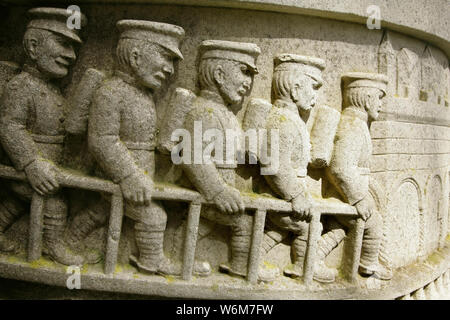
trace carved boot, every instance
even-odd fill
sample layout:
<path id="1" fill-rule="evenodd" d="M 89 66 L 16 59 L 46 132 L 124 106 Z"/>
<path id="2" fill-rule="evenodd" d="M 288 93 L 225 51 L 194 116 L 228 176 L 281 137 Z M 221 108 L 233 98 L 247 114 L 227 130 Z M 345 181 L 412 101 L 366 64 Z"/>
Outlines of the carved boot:
<path id="1" fill-rule="evenodd" d="M 284 275 L 290 277 L 295 278 L 303 276 L 303 270 L 305 255 L 306 254 L 307 240 L 300 236 L 297 236 L 293 241 L 291 249 L 293 252 L 294 259 L 292 267 L 288 267 L 284 269 Z"/>
<path id="2" fill-rule="evenodd" d="M 340 242 L 344 239 L 345 235 L 345 231 L 342 229 L 335 229 L 330 231 L 325 234 L 319 239 L 318 246 L 318 262 L 315 267 L 314 276 L 314 280 L 324 283 L 329 283 L 334 282 L 337 274 L 337 269 L 326 267 L 325 261 L 326 257 L 330 254 L 332 250 L 338 246 Z"/>
<path id="3" fill-rule="evenodd" d="M 280 269 L 275 265 L 266 262 L 265 258 L 270 251 L 277 245 L 283 241 L 287 236 L 289 232 L 282 230 L 271 230 L 265 232 L 263 238 L 260 257 L 261 257 L 261 262 L 259 268 L 261 275 L 261 281 L 267 282 L 272 281 L 281 274 Z"/>
<path id="4" fill-rule="evenodd" d="M 44 216 L 43 253 L 49 256 L 53 260 L 64 265 L 82 265 L 84 261 L 83 257 L 71 251 L 66 245 L 63 238 L 66 219 L 65 215 L 54 215 L 50 216 Z"/>
<path id="5" fill-rule="evenodd" d="M 378 259 L 381 243 L 381 239 L 375 238 L 370 238 L 365 235 L 363 240 L 361 256 L 360 260 L 359 273 L 364 276 L 373 276 L 378 279 L 383 280 L 391 280 L 393 275 L 391 270 L 387 268 L 380 264 Z"/>
<path id="6" fill-rule="evenodd" d="M 139 251 L 139 259 L 131 255 L 130 260 L 138 267 L 141 272 L 149 274 L 172 275 L 177 276 L 181 275 L 182 267 L 180 263 L 174 262 L 167 258 L 164 254 L 163 250 L 164 228 L 157 228 L 141 223 L 135 223 L 136 240 Z M 211 272 L 211 268 L 208 262 L 203 262 L 195 261 L 194 266 L 193 274 L 197 276 L 208 276 Z"/>
<path id="7" fill-rule="evenodd" d="M 97 214 L 91 210 L 87 209 L 76 215 L 73 220 L 70 226 L 68 234 L 67 242 L 70 248 L 74 251 L 83 255 L 85 259 L 85 263 L 91 264 L 95 264 L 101 261 L 103 256 L 100 251 L 89 248 L 86 247 L 83 241 L 95 230 L 100 227 L 106 222 L 106 218 L 98 219 L 99 214 Z"/>
<path id="8" fill-rule="evenodd" d="M 140 222 L 136 222 L 135 227 L 135 236 L 137 245 L 139 252 L 139 257 L 130 256 L 130 260 L 136 264 L 141 272 L 151 274 L 160 273 L 166 275 L 176 275 L 180 274 L 180 270 L 174 265 L 170 263 L 164 255 L 163 250 L 164 231 L 163 228 L 155 228 Z"/>
<path id="9" fill-rule="evenodd" d="M 233 232 L 231 239 L 231 252 L 232 256 L 230 265 L 226 264 L 221 264 L 219 267 L 219 271 L 233 275 L 231 276 L 247 277 L 249 255 L 251 239 L 251 235 L 246 235 L 241 232 Z M 258 276 L 258 280 L 265 282 L 269 282 L 274 280 L 278 276 L 280 272 L 276 266 L 269 266 L 265 264 L 259 265 Z"/>
<path id="10" fill-rule="evenodd" d="M 25 212 L 18 208 L 12 203 L 8 203 L 11 201 L 5 200 L 0 204 L 0 251 L 5 252 L 13 252 L 17 250 L 17 245 L 12 241 L 5 236 L 4 232 Z"/>

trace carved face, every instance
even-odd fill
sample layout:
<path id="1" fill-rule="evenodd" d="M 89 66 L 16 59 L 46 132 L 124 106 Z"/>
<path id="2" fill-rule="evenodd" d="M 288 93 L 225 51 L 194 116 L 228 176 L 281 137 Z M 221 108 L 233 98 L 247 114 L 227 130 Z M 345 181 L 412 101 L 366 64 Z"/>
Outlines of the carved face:
<path id="1" fill-rule="evenodd" d="M 134 52 L 135 57 L 133 67 L 137 80 L 144 86 L 155 92 L 159 90 L 169 79 L 174 72 L 174 63 L 176 56 L 170 51 L 158 45 L 151 43 L 143 43 L 139 50 Z"/>
<path id="2" fill-rule="evenodd" d="M 371 121 L 377 119 L 381 110 L 382 103 L 382 99 L 384 95 L 382 91 L 378 89 L 372 88 L 372 89 L 368 90 L 368 97 L 366 105 L 366 110 Z"/>
<path id="3" fill-rule="evenodd" d="M 318 91 L 322 84 L 310 77 L 305 75 L 302 75 L 295 84 L 291 94 L 293 99 L 299 110 L 308 111 L 313 108 L 317 101 Z"/>
<path id="4" fill-rule="evenodd" d="M 41 37 L 40 41 L 33 39 L 29 41 L 31 56 L 30 54 L 31 59 L 35 61 L 37 68 L 44 74 L 51 78 L 60 78 L 65 77 L 68 73 L 70 65 L 75 61 L 76 57 L 72 41 L 64 36 L 49 32 L 45 32 L 45 35 Z"/>
<path id="5" fill-rule="evenodd" d="M 232 61 L 224 60 L 217 66 L 215 73 L 215 79 L 218 85 L 219 92 L 227 104 L 238 105 L 242 104 L 244 96 L 246 96 L 250 91 L 253 80 L 253 75 L 249 68 L 246 64 Z"/>

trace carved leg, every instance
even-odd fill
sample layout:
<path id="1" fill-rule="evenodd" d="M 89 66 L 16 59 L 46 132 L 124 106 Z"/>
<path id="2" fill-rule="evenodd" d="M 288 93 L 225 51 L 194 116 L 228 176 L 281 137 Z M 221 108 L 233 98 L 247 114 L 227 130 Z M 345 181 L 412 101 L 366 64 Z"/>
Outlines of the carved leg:
<path id="1" fill-rule="evenodd" d="M 127 212 L 130 216 L 135 215 L 136 220 L 135 227 L 135 233 L 136 241 L 139 252 L 139 257 L 130 256 L 131 260 L 137 265 L 140 271 L 151 274 L 156 273 L 163 275 L 181 275 L 181 264 L 179 263 L 170 261 L 164 254 L 163 246 L 164 238 L 164 234 L 167 222 L 167 214 L 161 203 L 153 200 L 148 206 L 129 206 L 127 202 Z"/>
<path id="2" fill-rule="evenodd" d="M 158 270 L 160 265 L 164 259 L 163 247 L 164 233 L 164 227 L 158 228 L 140 222 L 136 222 L 135 226 L 136 240 L 139 251 L 139 257 L 137 260 L 138 267 L 149 273 L 156 273 Z"/>
<path id="3" fill-rule="evenodd" d="M 330 268 L 326 266 L 325 261 L 326 257 L 331 253 L 333 249 L 337 247 L 341 241 L 345 238 L 345 232 L 343 228 L 336 228 L 326 233 L 319 239 L 318 246 L 318 260 L 317 264 L 315 268 L 314 279 L 319 282 L 327 283 L 334 282 L 337 274 L 337 270 Z"/>
<path id="4" fill-rule="evenodd" d="M 0 205 L 0 251 L 5 252 L 12 252 L 16 250 L 16 244 L 5 236 L 4 233 L 16 220 L 26 212 L 25 208 L 22 202 L 14 197 L 10 196 L 9 198 L 2 199 Z"/>
<path id="5" fill-rule="evenodd" d="M 293 265 L 292 269 L 288 268 L 284 269 L 284 275 L 291 277 L 296 278 L 303 276 L 304 263 L 305 259 L 307 245 L 307 241 L 308 235 L 307 234 L 298 236 L 293 240 L 291 248 L 293 255 Z"/>
<path id="6" fill-rule="evenodd" d="M 365 222 L 360 218 L 358 218 L 354 227 L 350 228 L 348 236 L 348 241 L 346 241 L 345 248 L 344 268 L 345 270 L 347 279 L 352 282 L 356 282 L 358 269 L 361 253 L 362 241 L 364 232 Z"/>
<path id="7" fill-rule="evenodd" d="M 107 219 L 108 211 L 107 207 L 109 204 L 102 198 L 97 199 L 97 204 L 89 206 L 76 215 L 75 216 L 69 228 L 67 243 L 71 249 L 84 255 L 87 263 L 94 264 L 100 261 L 102 257 L 102 253 L 96 250 L 86 248 L 83 241 L 93 232 L 105 224 Z"/>
<path id="8" fill-rule="evenodd" d="M 43 220 L 44 224 L 43 240 L 44 244 L 44 253 L 57 262 L 66 265 L 82 265 L 84 261 L 83 257 L 72 252 L 66 247 L 63 237 L 67 219 L 67 205 L 65 199 L 60 195 L 46 197 L 44 201 L 44 216 Z M 33 224 L 30 226 L 34 229 L 34 225 L 38 225 L 39 216 L 37 213 L 31 220 Z M 39 204 L 39 209 L 42 208 L 42 202 L 36 198 L 35 202 L 37 207 Z M 35 233 L 37 233 L 37 228 L 31 232 L 33 238 Z"/>
<path id="9" fill-rule="evenodd" d="M 392 277 L 392 271 L 380 264 L 379 260 L 379 256 L 381 248 L 381 242 L 383 237 L 382 226 L 382 221 L 381 217 L 378 213 L 374 213 L 366 222 L 365 229 L 362 241 L 361 256 L 359 265 L 359 271 L 362 275 L 369 276 L 374 276 L 379 279 L 384 280 L 390 280 Z"/>
<path id="10" fill-rule="evenodd" d="M 246 277 L 248 272 L 247 268 L 248 264 L 249 255 L 251 240 L 251 235 L 241 230 L 233 230 L 231 238 L 231 268 L 230 273 L 244 277 Z"/>
<path id="11" fill-rule="evenodd" d="M 274 247 L 280 243 L 285 239 L 288 237 L 289 233 L 287 230 L 281 230 L 270 229 L 265 232 L 263 238 L 261 249 L 261 253 L 262 257 L 265 257 Z"/>
<path id="12" fill-rule="evenodd" d="M 245 214 L 230 216 L 233 219 L 231 241 L 231 260 L 230 265 L 221 264 L 218 269 L 223 272 L 242 277 L 247 277 L 248 281 L 256 282 L 257 280 L 264 281 L 272 281 L 279 273 L 277 268 L 273 269 L 267 268 L 259 264 L 261 245 L 264 230 L 265 216 L 265 211 L 256 211 L 255 217 Z M 250 255 L 251 247 L 252 246 L 252 258 Z M 257 230 L 255 234 L 252 230 Z"/>
<path id="13" fill-rule="evenodd" d="M 107 220 L 107 212 L 106 208 L 99 208 L 97 207 L 93 208 L 89 207 L 76 214 L 69 228 L 68 241 L 72 247 L 83 247 L 83 241 L 93 232 L 104 225 Z M 100 201 L 104 201 L 102 198 Z"/>

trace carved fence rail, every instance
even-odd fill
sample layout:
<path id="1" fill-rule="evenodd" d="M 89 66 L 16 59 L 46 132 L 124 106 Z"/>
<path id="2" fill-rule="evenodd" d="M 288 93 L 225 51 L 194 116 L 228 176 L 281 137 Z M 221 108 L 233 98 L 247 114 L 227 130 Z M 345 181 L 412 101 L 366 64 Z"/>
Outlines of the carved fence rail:
<path id="1" fill-rule="evenodd" d="M 106 249 L 104 270 L 105 274 L 112 275 L 116 267 L 123 216 L 123 200 L 121 191 L 119 186 L 109 181 L 81 174 L 60 168 L 58 176 L 59 183 L 62 187 L 73 188 L 111 194 L 111 206 Z M 202 205 L 211 205 L 212 203 L 205 200 L 198 192 L 191 190 L 167 184 L 156 184 L 152 195 L 152 199 L 171 201 L 180 201 L 189 203 L 189 208 L 184 247 L 182 278 L 186 280 L 191 280 L 194 263 L 199 221 Z M 279 199 L 253 194 L 243 194 L 242 195 L 246 210 L 254 211 L 253 229 L 247 279 L 251 283 L 256 283 L 258 279 L 258 268 L 260 261 L 260 250 L 264 232 L 265 219 L 267 211 L 282 212 L 289 212 L 293 210 L 290 203 Z M 316 247 L 322 231 L 320 221 L 321 214 L 358 216 L 354 207 L 335 199 L 315 199 L 312 211 L 304 269 L 304 281 L 308 286 L 312 283 L 316 258 Z M 42 250 L 43 206 L 45 199 L 36 193 L 32 197 L 30 213 L 30 224 L 28 250 L 28 260 L 33 261 L 40 258 Z M 354 281 L 356 277 L 360 254 L 364 222 L 358 218 L 349 245 L 350 251 L 346 258 L 346 273 L 349 280 Z M 0 178 L 26 181 L 25 174 L 7 166 L 0 165 Z"/>

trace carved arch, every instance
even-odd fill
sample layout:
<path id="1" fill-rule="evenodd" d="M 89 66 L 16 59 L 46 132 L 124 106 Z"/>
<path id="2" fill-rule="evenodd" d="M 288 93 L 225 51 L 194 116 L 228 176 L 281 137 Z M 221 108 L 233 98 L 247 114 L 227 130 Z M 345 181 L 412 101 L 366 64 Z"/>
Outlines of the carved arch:
<path id="1" fill-rule="evenodd" d="M 403 178 L 401 178 L 395 183 L 387 194 L 386 209 L 383 215 L 383 219 L 385 240 L 380 258 L 383 258 L 383 250 L 386 254 L 387 260 L 395 267 L 401 267 L 413 262 L 418 255 L 422 254 L 424 246 L 423 212 L 424 204 L 423 189 L 415 178 L 405 174 Z M 405 248 L 400 255 L 396 249 L 399 245 Z M 410 220 L 408 227 L 404 225 L 404 220 Z M 413 198 L 413 201 L 404 198 L 405 195 Z M 408 192 L 402 196 L 402 191 Z"/>
<path id="2" fill-rule="evenodd" d="M 428 219 L 433 218 L 435 212 L 431 212 L 431 210 L 436 209 L 436 222 L 438 226 L 438 230 L 437 241 L 436 247 L 439 247 L 439 243 L 442 236 L 444 232 L 443 228 L 444 226 L 444 222 L 443 220 L 445 215 L 443 211 L 444 211 L 444 180 L 439 173 L 433 173 L 427 179 L 425 192 L 423 192 L 427 194 L 427 201 L 426 209 L 424 212 L 428 213 Z M 438 181 L 438 189 L 437 208 L 434 208 L 436 204 L 432 203 L 436 200 L 432 193 L 430 192 L 434 185 L 433 186 L 434 181 Z M 425 229 L 430 226 L 426 222 L 424 214 L 424 222 L 422 226 L 424 235 L 430 235 L 430 230 Z"/>

